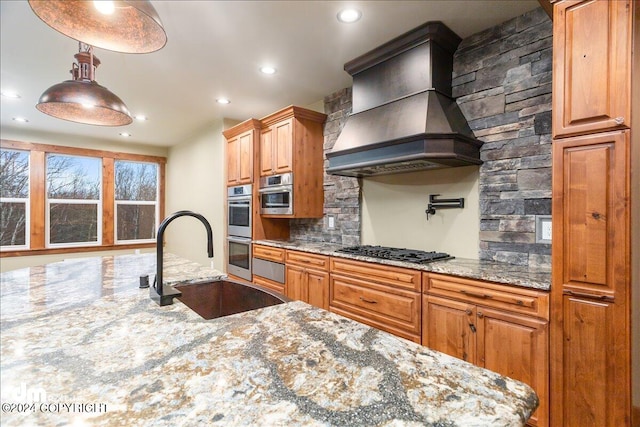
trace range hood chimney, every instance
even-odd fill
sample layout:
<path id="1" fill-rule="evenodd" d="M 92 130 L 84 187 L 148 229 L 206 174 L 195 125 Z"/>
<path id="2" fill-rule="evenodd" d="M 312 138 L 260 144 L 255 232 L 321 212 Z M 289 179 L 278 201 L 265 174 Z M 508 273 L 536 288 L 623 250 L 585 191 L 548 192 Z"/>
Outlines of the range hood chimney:
<path id="1" fill-rule="evenodd" d="M 434 21 L 426 23 L 345 64 L 344 68 L 353 78 L 353 111 L 331 151 L 326 154 L 330 164 L 326 171 L 331 174 L 358 177 L 450 167 L 482 164 L 479 153 L 482 142 L 475 138 L 451 93 L 453 55 L 461 39 L 443 23 Z"/>

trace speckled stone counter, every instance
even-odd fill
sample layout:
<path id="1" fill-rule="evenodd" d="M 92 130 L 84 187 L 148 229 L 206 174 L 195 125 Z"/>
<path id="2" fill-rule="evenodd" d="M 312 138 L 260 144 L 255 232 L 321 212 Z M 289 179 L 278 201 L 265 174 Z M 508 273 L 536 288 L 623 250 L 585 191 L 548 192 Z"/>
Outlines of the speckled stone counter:
<path id="1" fill-rule="evenodd" d="M 154 426 L 198 425 L 317 426 L 325 425 L 348 426 L 366 425 L 521 426 L 537 405 L 537 397 L 527 385 L 298 301 L 206 321 L 179 301 L 162 308 L 149 299 L 148 289 L 138 289 L 138 276 L 154 272 L 155 260 L 146 254 L 65 261 L 1 274 L 1 373 L 3 426 L 43 425 Z M 165 276 L 169 282 L 215 277 L 220 273 L 170 255 L 165 258 Z"/>
<path id="2" fill-rule="evenodd" d="M 416 264 L 407 262 L 387 260 L 335 252 L 343 246 L 329 243 L 298 241 L 257 240 L 253 243 L 269 246 L 340 257 L 419 270 L 487 281 L 541 290 L 550 290 L 551 282 L 551 271 L 547 269 L 533 268 L 498 262 L 460 258 L 454 258 L 449 260 L 432 262 L 427 264 Z"/>

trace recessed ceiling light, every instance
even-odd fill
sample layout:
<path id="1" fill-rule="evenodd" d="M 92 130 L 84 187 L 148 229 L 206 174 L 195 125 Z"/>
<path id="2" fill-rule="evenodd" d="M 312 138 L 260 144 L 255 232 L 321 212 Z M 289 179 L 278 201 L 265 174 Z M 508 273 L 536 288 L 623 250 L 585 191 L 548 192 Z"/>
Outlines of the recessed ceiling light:
<path id="1" fill-rule="evenodd" d="M 29 122 L 29 120 L 25 118 L 21 117 L 14 117 L 13 120 L 17 122 L 25 123 Z"/>
<path id="2" fill-rule="evenodd" d="M 271 75 L 276 73 L 277 70 L 273 67 L 269 66 L 262 66 L 261 68 L 260 66 L 260 71 L 265 74 Z"/>
<path id="3" fill-rule="evenodd" d="M 21 98 L 21 97 L 17 92 L 9 90 L 3 90 L 2 89 L 1 94 L 3 97 L 17 99 Z"/>
<path id="4" fill-rule="evenodd" d="M 215 100 L 217 101 L 216 102 L 220 104 L 230 104 L 230 100 L 225 98 L 219 98 Z"/>
<path id="5" fill-rule="evenodd" d="M 139 121 L 144 121 L 148 120 L 148 117 L 144 115 L 140 115 L 142 114 L 134 116 L 135 119 Z"/>
<path id="6" fill-rule="evenodd" d="M 120 132 L 119 135 L 126 138 L 131 136 L 131 134 L 127 132 Z"/>
<path id="7" fill-rule="evenodd" d="M 357 21 L 361 18 L 362 14 L 360 10 L 354 9 L 344 9 L 338 13 L 337 18 L 340 22 L 347 23 L 352 23 Z"/>

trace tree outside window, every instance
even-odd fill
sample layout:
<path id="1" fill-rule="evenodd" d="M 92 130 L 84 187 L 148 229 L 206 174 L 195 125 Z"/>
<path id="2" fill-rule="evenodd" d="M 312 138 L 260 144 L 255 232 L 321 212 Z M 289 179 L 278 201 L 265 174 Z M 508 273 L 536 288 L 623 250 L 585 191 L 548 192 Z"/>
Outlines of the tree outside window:
<path id="1" fill-rule="evenodd" d="M 29 192 L 29 151 L 0 149 L 0 249 L 9 250 L 28 248 L 29 244 Z"/>
<path id="2" fill-rule="evenodd" d="M 101 241 L 102 207 L 101 198 L 102 188 L 101 179 L 102 159 L 98 158 L 53 154 L 48 153 L 46 157 L 46 167 L 48 242 L 49 247 L 83 245 L 92 244 L 99 245 Z"/>
<path id="3" fill-rule="evenodd" d="M 154 163 L 135 162 L 117 160 L 115 164 L 115 189 L 116 243 L 129 243 L 154 240 L 156 235 L 158 212 L 158 175 L 158 165 Z"/>

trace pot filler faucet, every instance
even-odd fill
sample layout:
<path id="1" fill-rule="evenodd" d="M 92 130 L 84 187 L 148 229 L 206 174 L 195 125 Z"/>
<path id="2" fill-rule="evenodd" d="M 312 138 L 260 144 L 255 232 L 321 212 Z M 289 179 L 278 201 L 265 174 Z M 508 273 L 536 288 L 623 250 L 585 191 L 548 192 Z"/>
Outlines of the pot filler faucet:
<path id="1" fill-rule="evenodd" d="M 157 257 L 156 264 L 157 270 L 153 286 L 149 287 L 150 295 L 151 299 L 161 306 L 169 305 L 173 303 L 173 298 L 181 296 L 181 292 L 168 285 L 166 286 L 163 285 L 163 237 L 166 227 L 174 220 L 179 217 L 186 216 L 190 216 L 198 219 L 204 224 L 207 234 L 207 249 L 209 258 L 213 258 L 213 236 L 212 229 L 208 221 L 200 214 L 186 210 L 182 210 L 174 213 L 164 219 L 160 225 L 157 232 Z"/>

